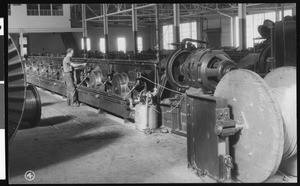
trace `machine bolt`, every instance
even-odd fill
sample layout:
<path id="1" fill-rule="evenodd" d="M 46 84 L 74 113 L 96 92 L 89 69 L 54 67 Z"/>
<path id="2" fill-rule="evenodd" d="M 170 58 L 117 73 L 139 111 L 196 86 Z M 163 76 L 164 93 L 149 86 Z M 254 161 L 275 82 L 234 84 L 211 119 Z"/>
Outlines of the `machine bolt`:
<path id="1" fill-rule="evenodd" d="M 237 101 L 236 98 L 233 98 L 233 102 L 236 102 Z"/>
<path id="2" fill-rule="evenodd" d="M 258 135 L 262 135 L 262 131 L 260 131 L 259 130 Z"/>

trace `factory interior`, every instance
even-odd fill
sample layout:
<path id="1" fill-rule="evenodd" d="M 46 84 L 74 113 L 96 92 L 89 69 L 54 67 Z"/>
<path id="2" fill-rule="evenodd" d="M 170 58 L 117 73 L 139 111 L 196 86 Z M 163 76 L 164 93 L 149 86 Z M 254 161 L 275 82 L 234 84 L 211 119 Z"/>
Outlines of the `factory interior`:
<path id="1" fill-rule="evenodd" d="M 8 120 L 8 179 L 10 184 L 142 183 L 297 183 L 297 155 L 296 74 L 297 51 L 296 42 L 296 3 L 240 3 L 120 4 L 8 4 Z"/>

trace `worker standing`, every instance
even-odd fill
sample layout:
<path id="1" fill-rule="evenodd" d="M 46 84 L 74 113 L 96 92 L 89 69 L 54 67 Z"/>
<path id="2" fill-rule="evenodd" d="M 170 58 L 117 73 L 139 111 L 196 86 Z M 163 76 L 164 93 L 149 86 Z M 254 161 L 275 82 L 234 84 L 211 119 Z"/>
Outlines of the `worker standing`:
<path id="1" fill-rule="evenodd" d="M 86 63 L 78 64 L 71 62 L 71 57 L 73 56 L 74 52 L 75 51 L 71 48 L 70 47 L 67 51 L 66 57 L 64 58 L 63 63 L 64 77 L 66 82 L 67 88 L 67 105 L 69 106 L 78 107 L 79 105 L 79 103 L 77 101 L 77 95 L 73 79 L 73 75 L 74 69 L 75 68 L 86 65 Z"/>

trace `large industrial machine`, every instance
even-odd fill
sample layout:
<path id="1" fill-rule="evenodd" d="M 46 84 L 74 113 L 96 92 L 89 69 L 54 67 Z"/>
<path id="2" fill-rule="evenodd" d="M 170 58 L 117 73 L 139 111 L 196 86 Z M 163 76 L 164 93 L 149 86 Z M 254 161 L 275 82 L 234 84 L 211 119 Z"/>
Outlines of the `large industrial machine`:
<path id="1" fill-rule="evenodd" d="M 166 58 L 160 61 L 140 60 L 98 59 L 90 58 L 72 58 L 73 62 L 87 63 L 86 67 L 79 69 L 75 69 L 74 77 L 79 101 L 92 106 L 134 121 L 139 125 L 138 129 L 153 129 L 161 126 L 171 128 L 171 132 L 187 136 L 187 147 L 188 167 L 194 170 L 198 176 L 204 179 L 210 178 L 219 182 L 263 182 L 273 176 L 278 170 L 292 176 L 297 177 L 297 146 L 296 113 L 296 67 L 286 66 L 278 68 L 271 66 L 272 71 L 267 73 L 262 76 L 247 69 L 241 69 L 239 64 L 232 60 L 226 52 L 207 48 L 199 48 L 191 47 L 191 42 L 204 42 L 191 39 L 184 39 L 175 51 Z M 63 58 L 31 56 L 24 62 L 24 70 L 18 58 L 16 49 L 10 45 L 9 62 L 9 90 L 10 100 L 16 100 L 8 104 L 12 112 L 9 116 L 9 124 L 10 136 L 14 135 L 25 111 L 26 83 L 66 96 L 66 87 L 63 76 L 62 63 Z"/>

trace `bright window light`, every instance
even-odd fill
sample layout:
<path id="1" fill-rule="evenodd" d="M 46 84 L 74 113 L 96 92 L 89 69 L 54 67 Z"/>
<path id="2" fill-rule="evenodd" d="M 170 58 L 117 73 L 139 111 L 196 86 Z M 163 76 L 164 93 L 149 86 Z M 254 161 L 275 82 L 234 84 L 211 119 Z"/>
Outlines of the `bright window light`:
<path id="1" fill-rule="evenodd" d="M 87 38 L 87 51 L 91 50 L 91 45 L 90 38 Z M 84 46 L 83 37 L 81 40 L 81 49 L 84 50 Z"/>
<path id="2" fill-rule="evenodd" d="M 103 53 L 105 53 L 105 38 L 100 38 L 100 51 Z"/>
<path id="3" fill-rule="evenodd" d="M 137 40 L 138 48 L 138 52 L 144 51 L 143 50 L 143 46 L 142 37 L 138 37 Z"/>
<path id="4" fill-rule="evenodd" d="M 117 38 L 118 50 L 119 51 L 123 51 L 125 54 L 126 50 L 126 39 L 123 37 L 119 37 L 121 38 Z"/>

